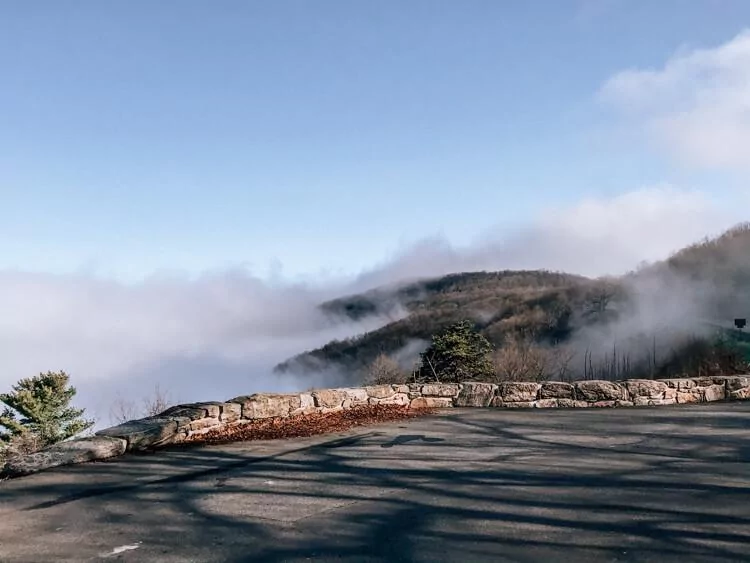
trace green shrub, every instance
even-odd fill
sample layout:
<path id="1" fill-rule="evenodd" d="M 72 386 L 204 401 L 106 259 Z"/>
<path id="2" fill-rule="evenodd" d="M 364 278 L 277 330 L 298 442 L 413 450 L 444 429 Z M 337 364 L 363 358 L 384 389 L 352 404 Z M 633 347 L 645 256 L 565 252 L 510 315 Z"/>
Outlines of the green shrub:
<path id="1" fill-rule="evenodd" d="M 494 375 L 493 365 L 490 355 L 494 349 L 489 341 L 477 331 L 471 321 L 465 320 L 450 326 L 443 331 L 433 336 L 432 343 L 428 349 L 421 354 L 421 364 L 419 368 L 418 377 L 419 381 L 459 382 L 469 380 L 491 380 Z"/>
<path id="2" fill-rule="evenodd" d="M 36 439 L 42 448 L 77 435 L 93 426 L 94 421 L 83 419 L 84 410 L 71 407 L 70 402 L 77 392 L 69 383 L 69 377 L 64 371 L 42 373 L 30 378 L 23 379 L 13 386 L 10 393 L 0 394 L 0 401 L 6 405 L 0 416 L 0 443 L 9 444 L 20 437 Z"/>

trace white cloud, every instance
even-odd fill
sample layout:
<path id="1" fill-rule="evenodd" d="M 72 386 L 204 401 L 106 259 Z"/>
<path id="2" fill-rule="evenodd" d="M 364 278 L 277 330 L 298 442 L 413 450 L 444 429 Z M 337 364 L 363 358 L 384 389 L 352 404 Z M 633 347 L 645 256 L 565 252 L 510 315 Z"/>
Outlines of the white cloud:
<path id="1" fill-rule="evenodd" d="M 600 97 L 643 125 L 648 135 L 675 157 L 686 163 L 708 167 L 750 170 L 750 29 L 716 48 L 688 50 L 684 48 L 667 61 L 663 68 L 654 70 L 637 69 L 620 72 L 609 79 L 601 88 Z"/>
<path id="2" fill-rule="evenodd" d="M 459 270 L 544 269 L 573 272 L 589 276 L 625 273 L 642 261 L 654 261 L 667 257 L 670 253 L 707 235 L 718 233 L 741 220 L 741 214 L 717 206 L 708 194 L 698 191 L 684 190 L 668 185 L 656 185 L 608 198 L 588 198 L 569 208 L 544 210 L 532 224 L 509 237 L 500 238 L 489 235 L 467 248 L 454 247 L 443 238 L 426 239 L 414 245 L 387 263 L 363 274 L 358 281 L 363 286 L 372 286 L 399 279 L 441 275 Z"/>
<path id="3" fill-rule="evenodd" d="M 360 324 L 337 324 L 322 316 L 316 306 L 328 298 L 410 278 L 437 276 L 455 271 L 543 268 L 594 275 L 625 272 L 644 260 L 655 260 L 710 233 L 718 232 L 733 223 L 735 218 L 713 205 L 707 195 L 660 185 L 611 198 L 589 199 L 570 208 L 545 211 L 531 226 L 506 239 L 488 237 L 467 248 L 456 248 L 444 239 L 428 239 L 410 247 L 391 260 L 362 274 L 355 280 L 340 280 L 323 288 L 267 282 L 237 270 L 195 278 L 155 277 L 140 283 L 124 284 L 84 274 L 64 276 L 0 271 L 0 390 L 5 390 L 17 380 L 41 371 L 63 369 L 70 373 L 79 390 L 81 403 L 106 424 L 109 407 L 117 393 L 136 401 L 159 383 L 175 401 L 220 400 L 245 393 L 304 389 L 314 385 L 336 384 L 339 374 L 326 374 L 319 380 L 280 378 L 270 372 L 274 364 L 302 351 L 380 326 L 384 319 L 372 319 Z"/>
<path id="4" fill-rule="evenodd" d="M 586 199 L 565 213 L 547 212 L 542 223 L 547 233 L 558 232 L 567 233 L 571 239 L 580 241 L 582 248 L 592 244 L 608 249 L 595 258 L 589 256 L 589 267 L 583 264 L 576 270 L 591 275 L 623 272 L 634 260 L 653 261 L 664 258 L 673 251 L 709 234 L 716 234 L 737 222 L 740 218 L 714 204 L 710 196 L 704 192 L 679 189 L 667 184 L 638 189 L 607 199 Z"/>
<path id="5" fill-rule="evenodd" d="M 335 324 L 318 312 L 317 304 L 330 297 L 333 289 L 315 290 L 305 286 L 272 285 L 238 271 L 192 278 L 158 277 L 130 285 L 84 275 L 61 276 L 0 271 L 0 389 L 4 390 L 19 379 L 41 371 L 63 369 L 70 373 L 80 392 L 83 404 L 104 420 L 116 393 L 134 401 L 149 394 L 157 382 L 175 400 L 220 400 L 248 392 L 280 390 L 302 386 L 298 381 L 271 376 L 272 365 L 291 354 L 383 324 L 379 319 L 349 325 Z"/>

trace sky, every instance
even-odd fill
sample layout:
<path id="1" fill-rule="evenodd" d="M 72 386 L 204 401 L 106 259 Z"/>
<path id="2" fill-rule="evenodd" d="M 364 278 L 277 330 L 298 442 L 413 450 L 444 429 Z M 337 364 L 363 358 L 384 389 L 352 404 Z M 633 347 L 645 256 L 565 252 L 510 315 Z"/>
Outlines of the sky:
<path id="1" fill-rule="evenodd" d="M 211 372 L 225 383 L 216 394 L 281 386 L 266 373 L 273 361 L 364 327 L 329 327 L 314 306 L 325 298 L 399 280 L 469 269 L 548 268 L 591 275 L 618 274 L 748 218 L 750 159 L 750 3 L 743 0 L 538 0 L 534 2 L 477 0 L 206 2 L 183 0 L 113 2 L 0 0 L 0 337 L 0 387 L 40 370 L 65 368 L 75 373 L 90 401 L 105 388 L 142 390 L 144 381 Z"/>

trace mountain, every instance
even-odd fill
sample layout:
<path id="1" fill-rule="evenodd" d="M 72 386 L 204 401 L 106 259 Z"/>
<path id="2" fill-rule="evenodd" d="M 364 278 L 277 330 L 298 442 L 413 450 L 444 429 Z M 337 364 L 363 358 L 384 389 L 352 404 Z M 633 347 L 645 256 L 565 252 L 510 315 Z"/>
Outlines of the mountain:
<path id="1" fill-rule="evenodd" d="M 304 352 L 277 365 L 275 371 L 300 373 L 336 369 L 347 374 L 354 381 L 360 380 L 364 369 L 382 353 L 395 357 L 408 371 L 433 334 L 460 320 L 472 319 L 479 331 L 499 350 L 514 339 L 523 339 L 547 347 L 571 344 L 590 364 L 592 355 L 601 352 L 605 364 L 616 356 L 607 357 L 613 346 L 649 348 L 636 350 L 656 360 L 658 337 L 660 362 L 675 364 L 675 355 L 695 338 L 705 335 L 711 323 L 730 328 L 734 317 L 750 317 L 750 224 L 741 224 L 717 237 L 704 239 L 677 252 L 667 259 L 615 278 L 592 279 L 572 274 L 544 271 L 515 271 L 458 273 L 335 299 L 319 306 L 326 314 L 341 321 L 356 320 L 373 315 L 390 316 L 393 320 L 379 329 Z"/>
<path id="2" fill-rule="evenodd" d="M 320 308 L 329 315 L 345 320 L 358 320 L 371 315 L 390 315 L 395 319 L 381 328 L 346 340 L 333 341 L 318 349 L 305 352 L 278 365 L 276 372 L 296 372 L 315 371 L 333 366 L 356 372 L 370 363 L 381 353 L 394 354 L 401 350 L 418 347 L 419 343 L 430 339 L 433 334 L 462 319 L 471 318 L 490 341 L 498 345 L 508 333 L 533 333 L 538 339 L 556 341 L 567 337 L 573 316 L 584 311 L 584 304 L 595 296 L 601 287 L 601 283 L 581 276 L 543 271 L 463 272 L 412 283 L 399 287 L 376 290 L 323 303 Z"/>

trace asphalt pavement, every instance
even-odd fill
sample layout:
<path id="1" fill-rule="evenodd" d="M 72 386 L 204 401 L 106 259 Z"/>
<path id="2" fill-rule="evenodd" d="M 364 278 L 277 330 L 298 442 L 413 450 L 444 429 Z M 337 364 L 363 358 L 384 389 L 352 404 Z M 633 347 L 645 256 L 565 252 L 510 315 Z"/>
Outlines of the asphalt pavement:
<path id="1" fill-rule="evenodd" d="M 334 561 L 357 562 L 649 561 L 658 562 L 750 560 L 750 402 L 650 408 L 557 410 L 455 409 L 406 422 L 391 423 L 313 438 L 172 449 L 63 468 L 0 483 L 0 561 L 32 563 L 67 561 L 182 562 L 269 562 Z"/>

